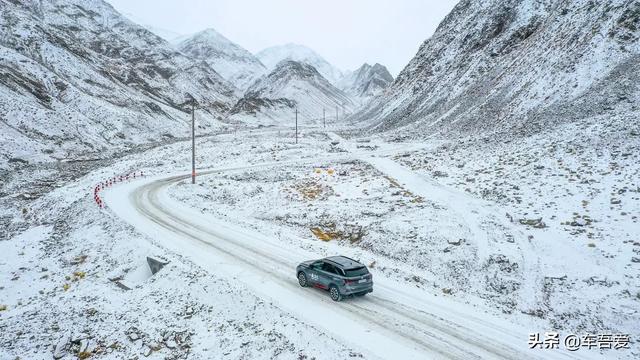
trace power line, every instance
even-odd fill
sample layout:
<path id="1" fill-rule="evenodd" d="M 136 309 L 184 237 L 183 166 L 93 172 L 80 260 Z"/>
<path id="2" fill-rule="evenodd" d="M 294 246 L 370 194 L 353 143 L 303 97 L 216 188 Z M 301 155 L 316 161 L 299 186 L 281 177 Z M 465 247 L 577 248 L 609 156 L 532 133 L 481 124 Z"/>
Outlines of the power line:
<path id="1" fill-rule="evenodd" d="M 195 162 L 195 100 L 193 100 L 192 103 L 192 184 L 196 184 L 196 178 L 195 180 L 196 175 Z"/>

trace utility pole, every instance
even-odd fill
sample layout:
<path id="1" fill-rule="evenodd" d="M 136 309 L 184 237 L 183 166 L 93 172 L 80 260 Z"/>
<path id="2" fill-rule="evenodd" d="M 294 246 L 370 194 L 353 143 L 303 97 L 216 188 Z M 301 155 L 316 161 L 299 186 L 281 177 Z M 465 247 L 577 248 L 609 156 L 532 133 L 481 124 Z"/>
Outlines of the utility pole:
<path id="1" fill-rule="evenodd" d="M 326 127 L 326 119 L 325 108 L 323 108 L 323 125 L 325 129 Z"/>
<path id="2" fill-rule="evenodd" d="M 196 175 L 195 164 L 195 100 L 192 100 L 192 184 L 196 183 L 195 179 Z"/>
<path id="3" fill-rule="evenodd" d="M 296 106 L 295 111 L 295 142 L 297 145 L 298 141 L 298 110 Z"/>

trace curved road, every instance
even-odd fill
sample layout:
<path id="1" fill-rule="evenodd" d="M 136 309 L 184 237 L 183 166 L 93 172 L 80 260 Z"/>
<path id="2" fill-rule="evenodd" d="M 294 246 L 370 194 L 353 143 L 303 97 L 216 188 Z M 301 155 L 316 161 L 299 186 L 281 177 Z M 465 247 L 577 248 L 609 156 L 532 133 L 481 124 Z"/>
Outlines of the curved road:
<path id="1" fill-rule="evenodd" d="M 171 199 L 167 193 L 168 187 L 189 178 L 189 174 L 137 181 L 111 189 L 105 195 L 110 209 L 121 218 L 152 238 L 159 245 L 186 257 L 206 270 L 241 282 L 261 297 L 272 301 L 284 310 L 331 335 L 371 358 L 432 359 L 436 358 L 467 359 L 584 358 L 585 353 L 575 354 L 560 350 L 527 350 L 528 333 L 544 329 L 522 329 L 501 319 L 495 319 L 445 299 L 432 297 L 417 289 L 385 278 L 374 271 L 374 292 L 362 298 L 349 299 L 336 304 L 321 290 L 300 288 L 295 277 L 295 266 L 301 261 L 320 256 L 252 231 L 206 216 L 199 211 Z M 200 176 L 244 169 L 274 166 L 274 163 L 201 172 Z"/>

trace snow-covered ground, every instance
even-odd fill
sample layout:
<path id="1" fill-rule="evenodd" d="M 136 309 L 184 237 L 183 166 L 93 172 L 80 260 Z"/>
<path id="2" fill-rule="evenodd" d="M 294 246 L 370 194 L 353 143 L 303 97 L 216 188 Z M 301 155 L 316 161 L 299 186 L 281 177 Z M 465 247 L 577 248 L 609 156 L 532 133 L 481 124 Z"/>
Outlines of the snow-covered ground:
<path id="1" fill-rule="evenodd" d="M 619 220 L 592 200 L 591 219 L 605 219 L 592 239 L 563 230 L 595 227 L 596 221 L 582 227 L 559 224 L 580 219 L 540 214 L 482 195 L 482 186 L 496 180 L 493 172 L 479 172 L 469 194 L 456 184 L 468 168 L 480 168 L 493 157 L 472 154 L 443 142 L 401 143 L 375 138 L 368 142 L 344 140 L 329 130 L 304 128 L 296 145 L 290 127 L 237 132 L 198 139 L 197 161 L 200 169 L 197 186 L 189 183 L 190 143 L 175 143 L 109 161 L 54 168 L 27 168 L 2 184 L 0 202 L 3 229 L 0 244 L 0 307 L 0 358 L 50 359 L 55 352 L 68 358 L 90 355 L 97 358 L 290 358 L 481 358 L 584 357 L 631 358 L 639 355 L 635 341 L 631 350 L 527 350 L 527 334 L 558 329 L 562 335 L 611 332 L 638 335 L 638 274 L 628 252 L 638 234 L 633 212 L 637 209 L 637 194 L 630 189 L 617 195 L 630 221 Z M 293 267 L 301 260 L 342 253 L 363 260 L 374 272 L 375 292 L 363 299 L 348 299 L 336 305 L 322 292 L 297 287 Z M 108 207 L 100 210 L 93 201 L 93 186 L 109 177 L 143 170 L 145 177 L 116 185 L 102 193 Z M 619 160 L 619 175 L 600 175 L 601 182 L 633 181 L 633 167 Z M 146 255 L 168 260 L 169 264 L 154 276 L 148 270 Z M 544 229 L 518 223 L 520 218 L 543 217 Z M 546 175 L 543 185 L 559 190 L 561 183 Z M 533 192 L 521 202 L 534 202 L 537 195 Z M 576 160 L 568 152 L 563 161 Z M 557 201 L 568 207 L 567 197 Z"/>
<path id="2" fill-rule="evenodd" d="M 131 155 L 111 166 L 95 170 L 80 178 L 28 202 L 20 199 L 38 196 L 19 186 L 5 186 L 2 199 L 3 220 L 7 226 L 3 228 L 1 271 L 0 304 L 7 307 L 0 314 L 0 358 L 51 359 L 56 344 L 62 344 L 68 333 L 72 342 L 65 348 L 70 359 L 85 349 L 94 355 L 117 359 L 152 353 L 155 358 L 179 358 L 190 354 L 190 358 L 298 358 L 328 351 L 349 354 L 350 349 L 256 296 L 233 279 L 206 272 L 185 257 L 158 246 L 157 239 L 149 238 L 127 225 L 110 210 L 100 210 L 93 201 L 92 190 L 95 184 L 111 176 L 141 170 L 148 176 L 167 173 L 185 168 L 179 164 L 189 164 L 189 143 L 182 143 L 149 151 L 145 156 Z M 199 163 L 207 167 L 272 160 L 271 152 L 259 144 L 263 134 L 247 135 L 242 136 L 250 140 L 243 144 L 231 136 L 199 140 Z M 157 276 L 151 277 L 145 256 L 165 256 L 171 263 Z M 50 175 L 45 170 L 31 173 L 34 180 Z M 124 291 L 117 282 L 132 289 Z"/>
<path id="3" fill-rule="evenodd" d="M 491 139 L 466 139 L 445 144 L 430 152 L 405 153 L 396 158 L 400 163 L 425 177 L 432 178 L 459 192 L 497 204 L 502 210 L 494 214 L 518 227 L 529 237 L 527 259 L 536 259 L 542 267 L 539 298 L 529 303 L 530 308 L 520 309 L 549 320 L 553 327 L 578 331 L 615 329 L 638 334 L 640 291 L 640 189 L 639 158 L 640 140 L 636 124 L 597 117 L 561 126 L 556 129 L 525 138 L 504 139 L 497 142 Z"/>

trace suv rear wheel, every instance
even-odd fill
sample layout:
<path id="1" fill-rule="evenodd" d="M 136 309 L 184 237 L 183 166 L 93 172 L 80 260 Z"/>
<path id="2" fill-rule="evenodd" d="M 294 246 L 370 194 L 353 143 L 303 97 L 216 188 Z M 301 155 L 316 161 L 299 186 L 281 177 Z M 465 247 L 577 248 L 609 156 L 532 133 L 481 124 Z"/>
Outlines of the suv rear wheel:
<path id="1" fill-rule="evenodd" d="M 333 301 L 340 301 L 341 299 L 341 295 L 338 289 L 335 285 L 331 285 L 329 289 L 330 296 Z"/>
<path id="2" fill-rule="evenodd" d="M 308 284 L 307 281 L 306 275 L 302 272 L 301 271 L 298 275 L 298 280 L 301 287 L 307 287 Z"/>

